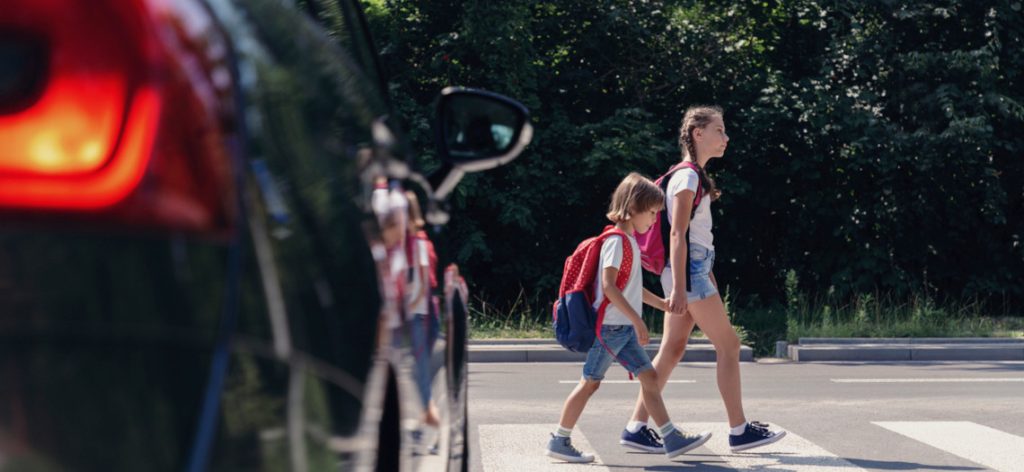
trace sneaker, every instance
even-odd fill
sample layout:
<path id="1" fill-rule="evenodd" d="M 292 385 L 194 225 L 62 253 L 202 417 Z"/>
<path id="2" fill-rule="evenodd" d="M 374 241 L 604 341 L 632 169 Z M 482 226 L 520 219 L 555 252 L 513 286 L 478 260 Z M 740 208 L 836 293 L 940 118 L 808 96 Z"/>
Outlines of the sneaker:
<path id="1" fill-rule="evenodd" d="M 665 451 L 663 444 L 659 435 L 651 429 L 645 425 L 635 433 L 631 433 L 627 430 L 623 430 L 619 443 L 623 446 L 645 452 L 656 453 L 660 453 Z"/>
<path id="2" fill-rule="evenodd" d="M 552 434 L 546 450 L 546 455 L 551 457 L 569 462 L 578 463 L 587 463 L 594 461 L 594 455 L 582 452 L 573 446 L 569 437 L 560 437 Z"/>
<path id="3" fill-rule="evenodd" d="M 677 429 L 664 437 L 664 451 L 668 458 L 672 458 L 692 450 L 706 443 L 711 438 L 711 432 L 702 432 L 698 434 L 685 433 Z"/>
<path id="4" fill-rule="evenodd" d="M 784 430 L 776 431 L 770 431 L 768 424 L 753 421 L 748 423 L 743 434 L 739 435 L 729 435 L 730 450 L 734 452 L 742 451 L 762 446 L 773 443 L 783 438 L 786 434 Z"/>

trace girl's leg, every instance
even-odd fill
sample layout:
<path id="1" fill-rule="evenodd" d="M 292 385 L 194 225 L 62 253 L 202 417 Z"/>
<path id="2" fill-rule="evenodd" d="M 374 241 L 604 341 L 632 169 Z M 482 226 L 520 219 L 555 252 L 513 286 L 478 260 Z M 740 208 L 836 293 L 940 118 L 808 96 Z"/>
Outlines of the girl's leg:
<path id="1" fill-rule="evenodd" d="M 730 427 L 739 426 L 746 421 L 742 404 L 739 358 L 740 352 L 740 342 L 728 319 L 723 302 L 719 293 L 703 300 L 689 303 L 689 311 L 697 325 L 713 344 L 716 350 L 717 366 L 717 382 L 727 413 Z"/>
<path id="2" fill-rule="evenodd" d="M 590 398 L 600 385 L 600 381 L 594 381 L 582 379 L 565 401 L 559 422 L 560 427 L 568 429 L 572 429 L 575 425 Z"/>
<path id="3" fill-rule="evenodd" d="M 665 313 L 663 335 L 659 350 L 652 363 L 657 373 L 658 390 L 659 394 L 664 388 L 673 370 L 683 357 L 688 340 L 694 326 L 694 319 L 688 312 L 682 315 Z M 631 420 L 646 423 L 649 417 L 648 410 L 645 406 L 643 389 L 639 393 Z"/>

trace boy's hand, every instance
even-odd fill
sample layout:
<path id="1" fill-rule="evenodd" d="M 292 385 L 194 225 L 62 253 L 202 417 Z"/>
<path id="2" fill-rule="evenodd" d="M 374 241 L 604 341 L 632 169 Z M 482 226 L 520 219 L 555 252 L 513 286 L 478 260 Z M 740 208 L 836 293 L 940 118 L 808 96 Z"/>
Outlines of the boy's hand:
<path id="1" fill-rule="evenodd" d="M 642 346 L 646 346 L 649 342 L 649 333 L 643 321 L 638 323 L 634 323 L 634 327 L 637 335 L 639 344 Z"/>

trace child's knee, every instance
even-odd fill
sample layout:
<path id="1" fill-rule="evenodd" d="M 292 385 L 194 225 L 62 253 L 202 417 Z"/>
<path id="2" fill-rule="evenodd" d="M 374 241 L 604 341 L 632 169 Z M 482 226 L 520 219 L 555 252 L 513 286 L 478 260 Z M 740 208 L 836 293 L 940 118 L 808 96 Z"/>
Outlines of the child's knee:
<path id="1" fill-rule="evenodd" d="M 588 393 L 588 394 L 592 394 L 597 391 L 601 384 L 601 380 L 597 380 L 583 379 L 581 383 L 582 390 Z"/>

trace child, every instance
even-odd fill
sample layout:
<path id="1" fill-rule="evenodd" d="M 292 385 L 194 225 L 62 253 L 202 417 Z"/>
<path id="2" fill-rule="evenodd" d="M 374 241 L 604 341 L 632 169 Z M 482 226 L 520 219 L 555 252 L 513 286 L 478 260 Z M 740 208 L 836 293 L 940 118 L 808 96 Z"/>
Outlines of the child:
<path id="1" fill-rule="evenodd" d="M 697 170 L 684 166 L 669 178 L 666 207 L 670 224 L 669 261 L 660 277 L 667 299 L 663 339 L 654 361 L 660 391 L 681 359 L 695 322 L 712 342 L 716 351 L 718 387 L 726 408 L 730 427 L 729 443 L 732 451 L 741 451 L 773 443 L 786 435 L 785 431 L 771 431 L 766 423 L 746 422 L 742 404 L 739 360 L 740 342 L 728 318 L 712 269 L 715 258 L 710 205 L 721 193 L 703 170 L 710 159 L 723 157 L 729 139 L 726 133 L 722 109 L 712 106 L 697 106 L 687 110 L 682 121 L 679 140 L 683 161 L 694 162 Z M 633 416 L 619 440 L 623 446 L 655 453 L 660 445 L 655 435 L 651 435 L 646 426 L 649 411 L 654 416 L 645 394 L 637 400 Z M 698 187 L 702 189 L 703 197 L 693 213 L 693 205 Z"/>
<path id="2" fill-rule="evenodd" d="M 409 325 L 412 351 L 415 362 L 415 376 L 417 385 L 424 408 L 423 423 L 436 429 L 440 424 L 438 409 L 432 398 L 431 391 L 432 375 L 431 360 L 434 346 L 439 330 L 439 319 L 431 313 L 430 261 L 429 256 L 431 243 L 424 231 L 425 222 L 415 193 L 407 190 L 405 194 L 408 202 L 408 233 L 406 237 L 406 250 L 408 266 L 405 289 L 406 311 L 410 316 Z"/>
<path id="3" fill-rule="evenodd" d="M 649 342 L 649 335 L 640 315 L 643 303 L 662 309 L 666 308 L 665 301 L 642 287 L 642 279 L 639 248 L 633 236 L 634 230 L 644 232 L 653 224 L 656 214 L 664 206 L 664 193 L 649 180 L 636 173 L 630 173 L 619 185 L 614 192 L 607 217 L 620 230 L 629 236 L 625 239 L 617 236 L 607 237 L 602 246 L 596 285 L 595 310 L 606 296 L 610 302 L 601 327 L 602 342 L 597 340 L 588 353 L 580 382 L 571 393 L 564 404 L 558 428 L 548 443 L 546 455 L 570 462 L 592 462 L 595 456 L 580 451 L 571 445 L 570 434 L 589 399 L 599 386 L 614 357 L 639 379 L 644 400 L 664 439 L 664 451 L 670 459 L 697 447 L 709 440 L 710 432 L 697 435 L 683 433 L 675 428 L 670 420 L 660 394 L 658 377 L 643 346 Z M 620 291 L 615 283 L 623 257 L 623 244 L 631 244 L 633 257 L 630 275 L 624 290 Z"/>

